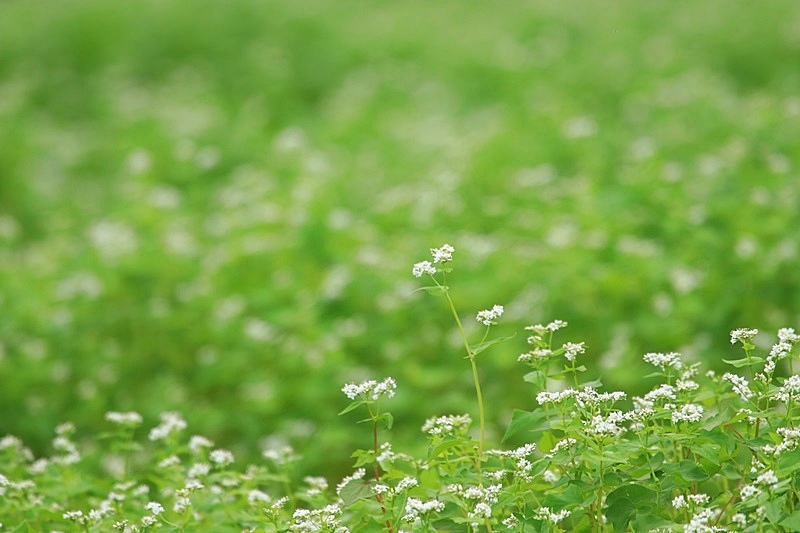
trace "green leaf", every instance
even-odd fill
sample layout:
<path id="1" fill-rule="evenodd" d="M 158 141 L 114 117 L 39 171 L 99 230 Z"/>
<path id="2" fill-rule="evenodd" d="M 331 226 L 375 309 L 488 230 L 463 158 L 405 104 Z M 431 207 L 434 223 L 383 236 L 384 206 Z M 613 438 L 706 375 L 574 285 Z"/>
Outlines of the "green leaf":
<path id="1" fill-rule="evenodd" d="M 636 484 L 628 484 L 620 487 L 609 493 L 606 499 L 605 513 L 611 521 L 615 531 L 622 532 L 626 530 L 631 520 L 642 514 L 653 514 L 647 511 L 655 511 L 657 506 L 657 492 L 644 486 Z"/>
<path id="2" fill-rule="evenodd" d="M 760 363 L 764 361 L 764 359 L 760 357 L 755 357 L 755 356 L 748 359 L 746 358 L 742 359 L 732 360 L 723 359 L 723 363 L 724 362 L 733 366 L 736 368 L 739 368 L 751 365 L 751 364 Z"/>
<path id="3" fill-rule="evenodd" d="M 548 427 L 546 423 L 542 425 L 542 421 L 549 416 L 550 412 L 543 409 L 538 409 L 532 412 L 518 410 L 514 410 L 511 421 L 502 440 L 503 443 L 512 436 L 522 431 L 528 430 L 543 429 Z"/>
<path id="4" fill-rule="evenodd" d="M 512 335 L 479 343 L 470 347 L 470 351 L 472 352 L 473 356 L 477 355 L 488 348 L 494 345 L 512 339 L 517 335 Z"/>
<path id="5" fill-rule="evenodd" d="M 800 511 L 796 511 L 779 522 L 779 525 L 790 531 L 800 531 Z"/>
<path id="6" fill-rule="evenodd" d="M 540 371 L 531 371 L 523 376 L 523 381 L 529 383 L 538 384 L 540 381 L 540 376 L 544 376 L 544 373 Z"/>
<path id="7" fill-rule="evenodd" d="M 359 401 L 355 401 L 353 402 L 344 409 L 337 414 L 340 416 L 349 412 L 350 412 L 367 403 L 366 401 L 360 400 Z"/>
<path id="8" fill-rule="evenodd" d="M 420 291 L 424 291 L 432 295 L 443 295 L 446 291 L 448 287 L 440 286 L 428 286 L 422 287 L 417 289 L 412 292 L 412 294 Z"/>
<path id="9" fill-rule="evenodd" d="M 387 430 L 392 428 L 394 419 L 392 414 L 388 412 L 381 414 L 376 421 L 381 419 L 384 423 Z"/>
<path id="10" fill-rule="evenodd" d="M 370 483 L 360 479 L 355 479 L 348 482 L 341 490 L 339 494 L 346 506 L 352 505 L 354 503 L 359 500 L 370 498 L 374 495 Z"/>

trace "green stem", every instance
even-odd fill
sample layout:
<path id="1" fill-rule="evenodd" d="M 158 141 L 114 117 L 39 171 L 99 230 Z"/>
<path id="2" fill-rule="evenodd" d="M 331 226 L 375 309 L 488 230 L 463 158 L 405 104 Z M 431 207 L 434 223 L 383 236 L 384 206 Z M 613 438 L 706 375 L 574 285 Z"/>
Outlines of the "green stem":
<path id="1" fill-rule="evenodd" d="M 481 464 L 485 443 L 485 415 L 484 406 L 477 365 L 475 361 L 475 356 L 470 347 L 467 336 L 446 286 L 446 282 L 443 277 L 443 288 L 448 304 L 461 336 L 467 353 L 467 357 L 470 361 L 478 404 L 480 432 L 479 435 L 479 445 L 477 463 L 478 474 L 480 475 Z"/>

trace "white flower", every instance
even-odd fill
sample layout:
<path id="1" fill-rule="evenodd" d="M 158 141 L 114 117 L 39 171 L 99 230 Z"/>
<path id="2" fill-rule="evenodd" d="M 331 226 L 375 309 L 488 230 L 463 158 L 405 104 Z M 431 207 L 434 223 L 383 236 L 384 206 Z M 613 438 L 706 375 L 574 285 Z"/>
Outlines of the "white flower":
<path id="1" fill-rule="evenodd" d="M 186 421 L 177 412 L 165 412 L 160 415 L 161 420 L 161 424 L 150 431 L 149 438 L 151 441 L 162 440 L 166 439 L 172 433 L 181 431 L 187 427 Z"/>
<path id="2" fill-rule="evenodd" d="M 672 412 L 671 419 L 673 423 L 676 423 L 684 421 L 689 422 L 696 422 L 700 420 L 704 411 L 702 406 L 695 404 L 687 404 L 682 406 L 679 410 Z"/>
<path id="3" fill-rule="evenodd" d="M 382 396 L 395 397 L 396 382 L 393 378 L 389 377 L 380 382 L 373 380 L 365 381 L 359 384 L 350 383 L 343 386 L 342 391 L 349 399 L 354 400 L 358 397 L 364 399 L 379 400 Z"/>
<path id="4" fill-rule="evenodd" d="M 145 510 L 149 511 L 155 516 L 156 516 L 164 512 L 164 508 L 160 503 L 151 501 L 145 505 Z"/>
<path id="5" fill-rule="evenodd" d="M 758 476 L 755 483 L 759 485 L 774 485 L 778 483 L 778 479 L 773 470 L 768 470 Z"/>
<path id="6" fill-rule="evenodd" d="M 448 244 L 444 244 L 438 249 L 433 248 L 430 250 L 433 257 L 433 263 L 444 263 L 452 261 L 452 255 L 455 250 L 453 247 Z"/>
<path id="7" fill-rule="evenodd" d="M 581 355 L 585 353 L 585 346 L 583 342 L 579 343 L 574 343 L 568 342 L 563 345 L 564 355 L 566 359 L 570 361 L 574 361 L 577 355 Z"/>
<path id="8" fill-rule="evenodd" d="M 219 465 L 225 466 L 230 464 L 234 462 L 234 458 L 233 454 L 229 451 L 224 449 L 216 449 L 210 452 L 209 457 L 210 461 Z"/>
<path id="9" fill-rule="evenodd" d="M 648 353 L 643 356 L 644 361 L 660 368 L 665 371 L 667 367 L 671 367 L 681 371 L 682 367 L 682 363 L 680 359 L 680 354 L 673 352 L 669 353 Z"/>
<path id="10" fill-rule="evenodd" d="M 129 425 L 134 426 L 142 423 L 142 416 L 136 412 L 116 412 L 112 411 L 105 414 L 105 419 L 113 423 L 123 425 Z"/>
<path id="11" fill-rule="evenodd" d="M 426 502 L 414 497 L 409 497 L 406 503 L 405 510 L 405 514 L 401 520 L 412 522 L 417 519 L 421 515 L 426 515 L 435 512 L 440 512 L 444 510 L 445 504 L 437 499 L 433 499 Z"/>
<path id="12" fill-rule="evenodd" d="M 415 264 L 412 269 L 412 273 L 415 277 L 419 278 L 423 276 L 424 274 L 433 275 L 437 272 L 436 268 L 428 261 L 423 261 Z"/>
<path id="13" fill-rule="evenodd" d="M 740 398 L 744 401 L 746 401 L 754 395 L 753 391 L 749 387 L 749 383 L 745 378 L 731 373 L 727 373 L 723 375 L 723 380 L 729 381 L 732 385 L 733 389 Z"/>
<path id="14" fill-rule="evenodd" d="M 775 397 L 784 402 L 792 401 L 800 396 L 800 375 L 795 374 L 786 379 L 775 395 Z"/>
<path id="15" fill-rule="evenodd" d="M 482 323 L 487 326 L 490 326 L 496 323 L 495 321 L 501 317 L 504 311 L 504 307 L 500 305 L 494 305 L 491 309 L 487 310 L 483 310 L 477 313 L 476 320 Z"/>
<path id="16" fill-rule="evenodd" d="M 450 436 L 461 435 L 465 433 L 472 421 L 470 415 L 450 415 L 446 416 L 436 417 L 427 419 L 422 427 L 422 431 L 432 436 Z"/>
<path id="17" fill-rule="evenodd" d="M 753 339 L 758 333 L 757 329 L 738 328 L 730 332 L 730 340 L 731 344 L 735 344 L 737 341 L 743 344 L 750 343 Z"/>
<path id="18" fill-rule="evenodd" d="M 567 510 L 562 510 L 558 512 L 553 512 L 547 507 L 540 507 L 535 513 L 535 518 L 539 520 L 544 520 L 553 524 L 556 524 L 570 516 L 571 512 Z"/>
<path id="19" fill-rule="evenodd" d="M 190 438 L 189 443 L 189 449 L 193 455 L 197 455 L 202 452 L 203 448 L 209 448 L 213 446 L 213 442 L 207 438 L 199 435 L 195 435 Z"/>

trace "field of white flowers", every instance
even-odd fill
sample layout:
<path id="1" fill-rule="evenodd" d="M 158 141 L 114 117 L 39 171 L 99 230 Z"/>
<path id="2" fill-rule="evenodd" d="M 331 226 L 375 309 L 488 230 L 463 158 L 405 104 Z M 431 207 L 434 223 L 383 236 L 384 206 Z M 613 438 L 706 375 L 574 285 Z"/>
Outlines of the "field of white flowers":
<path id="1" fill-rule="evenodd" d="M 793 1 L 778 0 L 765 7 L 741 1 L 703 0 L 687 5 L 623 1 L 610 6 L 542 0 L 465 6 L 462 2 L 259 1 L 166 3 L 150 0 L 127 4 L 79 0 L 67 4 L 10 0 L 0 4 L 0 433 L 5 451 L 29 447 L 33 458 L 71 456 L 71 442 L 87 457 L 52 484 L 86 494 L 78 472 L 99 474 L 121 468 L 104 460 L 107 445 L 141 441 L 165 412 L 179 413 L 190 429 L 235 456 L 240 472 L 268 451 L 291 446 L 304 458 L 279 474 L 296 488 L 306 475 L 336 480 L 352 473 L 352 450 L 371 447 L 372 437 L 343 418 L 341 386 L 391 375 L 400 385 L 391 403 L 393 442 L 418 455 L 427 449 L 417 436 L 426 419 L 466 412 L 478 423 L 473 384 L 481 377 L 487 450 L 499 446 L 517 408 L 529 412 L 539 404 L 516 359 L 527 349 L 525 325 L 568 321 L 571 338 L 583 342 L 580 360 L 608 389 L 642 397 L 659 385 L 642 355 L 673 352 L 722 376 L 741 355 L 727 340 L 732 329 L 759 328 L 752 349 L 769 353 L 781 328 L 800 328 L 800 180 L 798 176 L 800 125 L 800 17 Z M 453 304 L 470 339 L 484 331 L 474 313 L 503 305 L 502 319 L 491 330 L 510 339 L 491 348 L 472 369 L 462 360 L 463 338 L 443 300 L 420 293 L 411 265 L 444 241 L 456 246 Z M 0 474 L 19 484 L 32 466 L 20 455 L 0 461 Z M 137 413 L 143 421 L 120 426 L 130 433 L 107 440 L 108 413 Z M 774 369 L 777 388 L 793 373 L 786 360 Z M 187 469 L 195 451 L 169 448 Z M 158 488 L 185 489 L 185 473 Z M 166 451 L 144 453 L 145 464 L 169 458 Z M 505 444 L 524 447 L 529 437 L 518 431 Z M 261 490 L 257 480 L 236 490 Z M 66 440 L 53 448 L 53 430 Z"/>

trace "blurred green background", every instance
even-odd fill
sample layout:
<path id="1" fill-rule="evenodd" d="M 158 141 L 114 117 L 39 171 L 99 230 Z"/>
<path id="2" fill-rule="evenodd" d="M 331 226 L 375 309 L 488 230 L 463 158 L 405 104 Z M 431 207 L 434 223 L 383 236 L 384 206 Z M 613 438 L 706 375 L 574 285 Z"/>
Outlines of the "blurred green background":
<path id="1" fill-rule="evenodd" d="M 800 327 L 800 179 L 800 12 L 795 1 L 602 2 L 338 1 L 7 1 L 0 5 L 0 435 L 12 433 L 43 451 L 56 424 L 70 419 L 85 437 L 104 430 L 108 410 L 139 410 L 152 427 L 163 409 L 181 411 L 191 427 L 248 460 L 263 447 L 289 442 L 306 457 L 302 470 L 332 475 L 349 469 L 351 450 L 370 445 L 369 430 L 335 414 L 348 403 L 339 389 L 347 381 L 392 376 L 397 379 L 395 450 L 413 447 L 426 417 L 475 411 L 469 368 L 442 300 L 413 291 L 424 283 L 411 277 L 411 266 L 446 241 L 456 247 L 452 291 L 457 304 L 476 335 L 475 312 L 499 303 L 507 307 L 497 335 L 520 334 L 479 357 L 495 445 L 514 408 L 531 409 L 536 391 L 523 382 L 517 355 L 526 350 L 523 326 L 558 318 L 571 324 L 556 341 L 587 341 L 587 362 L 609 387 L 635 392 L 645 386 L 641 356 L 648 351 L 679 351 L 714 368 L 734 352 L 726 337 L 733 327 L 756 327 L 767 346 L 778 327 Z"/>

